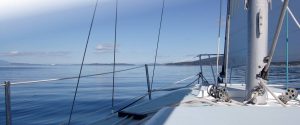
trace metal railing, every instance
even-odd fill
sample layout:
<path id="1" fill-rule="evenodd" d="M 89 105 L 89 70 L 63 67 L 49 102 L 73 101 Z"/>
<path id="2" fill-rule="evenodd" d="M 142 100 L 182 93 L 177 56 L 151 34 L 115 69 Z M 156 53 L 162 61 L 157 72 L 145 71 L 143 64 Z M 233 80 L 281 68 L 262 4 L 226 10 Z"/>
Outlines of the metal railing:
<path id="1" fill-rule="evenodd" d="M 78 79 L 78 76 L 74 76 L 70 77 L 59 78 L 47 79 L 41 80 L 27 81 L 15 82 L 9 83 L 12 85 L 24 84 L 37 83 L 49 82 L 54 81 L 59 81 L 73 79 Z M 83 78 L 96 76 L 98 76 L 110 74 L 114 73 L 112 72 L 103 72 L 105 73 L 94 74 L 84 75 L 79 78 Z M 140 68 L 145 67 L 143 66 L 136 66 L 138 67 L 134 67 L 120 70 L 115 71 L 115 73 L 127 71 Z M 2 84 L 2 86 L 5 86 L 5 84 Z"/>
<path id="2" fill-rule="evenodd" d="M 41 83 L 47 83 L 55 81 L 69 80 L 72 79 L 78 79 L 78 76 L 71 76 L 73 77 L 56 78 L 39 80 L 29 81 L 14 82 L 6 81 L 2 84 L 0 84 L 0 86 L 4 86 L 5 92 L 5 103 L 6 121 L 6 125 L 11 125 L 12 123 L 11 103 L 11 93 L 10 91 L 11 85 L 31 84 L 36 83 L 34 84 Z M 203 78 L 199 74 L 186 77 L 186 78 L 174 82 L 174 84 L 177 84 L 181 82 L 185 81 L 194 77 L 197 77 L 197 79 L 191 83 L 187 85 L 182 87 L 168 88 L 164 88 L 152 90 L 151 89 L 148 66 L 147 64 L 146 64 L 142 66 L 138 66 L 130 68 L 119 70 L 115 71 L 115 73 L 123 72 L 136 69 L 143 68 L 144 66 L 145 70 L 147 87 L 147 94 L 145 95 L 141 96 L 144 97 L 148 95 L 149 100 L 153 99 L 152 98 L 152 92 L 159 91 L 174 90 L 186 87 L 188 87 L 193 84 L 197 80 L 199 81 L 200 78 Z M 114 73 L 112 72 L 103 72 L 105 73 L 94 74 L 84 75 L 79 78 L 84 78 L 98 76 L 110 74 Z M 142 98 L 140 96 L 137 101 L 136 99 L 134 102 L 131 103 L 134 103 L 140 100 Z M 129 106 L 124 106 L 126 107 L 120 108 L 122 109 L 127 107 Z"/>
<path id="3" fill-rule="evenodd" d="M 200 72 L 203 73 L 203 62 L 202 57 L 209 57 L 205 59 L 209 59 L 208 63 L 207 61 L 208 65 L 210 65 L 213 78 L 213 79 L 216 85 L 217 84 L 220 82 L 218 80 L 217 82 L 218 76 L 215 76 L 215 72 L 213 68 L 213 63 L 212 65 L 211 60 L 212 58 L 210 57 L 214 57 L 218 58 L 218 56 L 224 56 L 224 54 L 198 54 L 200 55 L 195 56 L 199 58 L 199 60 Z M 204 80 L 201 76 L 201 78 L 203 84 Z M 218 71 L 217 74 L 219 74 Z M 219 65 L 218 63 L 217 65 Z"/>
<path id="4" fill-rule="evenodd" d="M 11 108 L 11 103 L 10 96 L 11 98 L 10 93 L 10 87 L 11 83 L 9 81 L 5 81 L 4 83 L 5 87 L 5 102 L 6 116 L 6 125 L 11 125 L 12 123 Z"/>
<path id="5" fill-rule="evenodd" d="M 69 80 L 72 79 L 78 79 L 78 76 L 73 76 L 71 77 L 58 78 L 46 79 L 40 80 L 28 81 L 14 82 L 6 81 L 2 84 L 0 84 L 0 86 L 4 86 L 5 96 L 5 103 L 6 121 L 6 125 L 11 125 L 12 123 L 11 103 L 11 93 L 10 91 L 11 85 L 31 84 L 36 83 L 47 83 L 55 81 Z M 130 68 L 119 70 L 115 71 L 115 73 L 123 72 L 127 71 L 141 68 L 145 67 L 146 71 L 147 83 L 148 89 L 149 99 L 151 99 L 151 91 L 149 85 L 150 85 L 149 80 L 149 75 L 147 68 L 148 70 L 148 66 L 147 64 L 143 66 L 138 66 Z M 98 76 L 110 74 L 114 73 L 112 72 L 103 72 L 105 73 L 94 74 L 84 75 L 79 78 L 84 78 Z"/>

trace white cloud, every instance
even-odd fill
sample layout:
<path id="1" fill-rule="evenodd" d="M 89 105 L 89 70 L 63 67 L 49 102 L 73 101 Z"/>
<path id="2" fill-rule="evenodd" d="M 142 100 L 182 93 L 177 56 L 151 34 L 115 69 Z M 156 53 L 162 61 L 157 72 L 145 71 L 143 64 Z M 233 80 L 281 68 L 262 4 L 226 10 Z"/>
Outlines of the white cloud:
<path id="1" fill-rule="evenodd" d="M 96 53 L 113 53 L 114 49 L 114 44 L 108 43 L 105 43 L 101 44 L 97 44 L 96 48 L 94 49 L 96 49 Z M 117 53 L 118 51 L 117 47 L 118 49 L 118 44 L 116 47 L 117 51 L 116 49 Z"/>
<path id="2" fill-rule="evenodd" d="M 0 56 L 6 56 L 10 57 L 13 56 L 17 56 L 21 54 L 22 55 L 19 51 L 13 50 L 15 51 L 6 52 L 2 52 L 1 51 Z"/>
<path id="3" fill-rule="evenodd" d="M 20 53 L 19 51 L 12 51 L 10 52 L 9 53 L 9 54 L 14 55 L 16 55 Z"/>

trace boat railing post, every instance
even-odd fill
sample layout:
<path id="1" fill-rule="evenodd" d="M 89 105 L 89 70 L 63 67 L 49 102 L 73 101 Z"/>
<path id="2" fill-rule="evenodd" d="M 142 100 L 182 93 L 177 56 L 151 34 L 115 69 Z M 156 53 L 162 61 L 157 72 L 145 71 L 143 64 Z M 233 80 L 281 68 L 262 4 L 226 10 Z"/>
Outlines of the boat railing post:
<path id="1" fill-rule="evenodd" d="M 230 71 L 230 75 L 229 79 L 230 87 L 232 84 L 231 80 L 232 78 L 232 72 L 233 68 L 231 67 Z M 243 83 L 242 84 L 243 86 Z"/>
<path id="2" fill-rule="evenodd" d="M 197 81 L 198 86 L 200 83 L 200 72 L 196 75 L 198 76 Z"/>
<path id="3" fill-rule="evenodd" d="M 215 73 L 213 68 L 213 64 L 210 62 L 211 70 L 213 78 L 214 81 L 216 85 L 218 84 L 216 80 Z M 211 59 L 210 55 L 208 55 L 209 61 Z"/>
<path id="4" fill-rule="evenodd" d="M 150 82 L 148 69 L 148 65 L 146 64 L 145 63 L 145 67 L 146 75 L 147 82 L 148 96 L 150 101 L 151 99 L 151 92 L 152 90 L 150 88 Z"/>
<path id="5" fill-rule="evenodd" d="M 10 92 L 10 83 L 9 81 L 5 81 L 4 83 L 5 87 L 5 103 L 6 117 L 6 125 L 10 125 L 12 124 L 11 111 L 11 107 Z"/>
<path id="6" fill-rule="evenodd" d="M 200 53 L 199 58 L 199 62 L 201 74 L 203 74 L 202 61 L 202 56 L 201 58 L 202 55 Z M 203 81 L 204 81 L 202 77 L 201 78 L 202 83 L 203 85 Z"/>

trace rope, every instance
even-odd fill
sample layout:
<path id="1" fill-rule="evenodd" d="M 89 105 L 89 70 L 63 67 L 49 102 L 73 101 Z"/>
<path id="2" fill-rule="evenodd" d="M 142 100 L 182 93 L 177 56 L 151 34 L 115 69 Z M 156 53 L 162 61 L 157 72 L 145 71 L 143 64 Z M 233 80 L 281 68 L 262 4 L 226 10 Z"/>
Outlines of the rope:
<path id="1" fill-rule="evenodd" d="M 78 87 L 79 85 L 82 71 L 83 65 L 85 58 L 86 53 L 89 41 L 91 32 L 93 25 L 95 15 L 98 3 L 98 0 L 97 0 L 95 6 L 92 18 L 90 25 L 90 26 L 87 39 L 86 42 L 86 44 L 82 60 L 79 74 L 76 86 L 75 93 L 73 98 L 72 105 L 69 117 L 68 124 L 69 125 L 70 125 L 73 112 L 74 104 L 76 99 Z"/>
<path id="2" fill-rule="evenodd" d="M 114 31 L 115 29 L 114 33 L 115 31 L 114 42 L 114 55 L 113 59 L 114 57 L 113 68 L 113 81 L 112 96 L 112 109 L 113 111 L 114 103 L 114 93 L 115 89 L 114 91 L 115 85 L 115 71 L 116 57 L 116 49 L 117 35 L 117 25 L 118 17 L 117 19 L 118 15 L 118 0 L 116 0 L 115 11 L 115 27 Z"/>
<path id="3" fill-rule="evenodd" d="M 160 20 L 158 34 L 156 48 L 155 57 L 152 74 L 151 87 L 150 88 L 152 89 L 153 82 L 154 78 L 156 65 L 157 61 L 157 57 L 159 45 L 160 39 L 161 30 L 163 18 L 165 5 L 165 0 L 163 0 L 161 11 Z"/>
<path id="4" fill-rule="evenodd" d="M 49 79 L 41 80 L 29 81 L 15 82 L 10 84 L 13 85 L 24 84 L 35 83 L 48 82 L 55 81 L 59 81 L 73 79 L 77 79 L 79 78 L 78 76 L 74 76 L 74 77 L 57 78 Z M 80 77 L 80 78 L 92 77 L 94 76 L 98 76 L 110 74 L 114 73 L 112 72 L 105 72 L 103 73 L 95 74 L 85 75 Z M 138 66 L 130 68 L 129 68 L 115 71 L 115 73 L 127 71 L 136 69 L 144 67 L 145 66 Z M 4 87 L 4 84 L 3 85 Z"/>
<path id="5" fill-rule="evenodd" d="M 220 11 L 219 15 L 220 13 L 219 18 L 219 26 L 218 35 L 217 50 L 217 57 L 216 72 L 216 77 L 218 77 L 219 70 L 218 72 L 219 68 L 219 60 L 220 46 L 220 40 L 221 28 L 222 14 L 222 0 L 220 0 Z"/>
<path id="6" fill-rule="evenodd" d="M 258 79 L 261 80 L 257 83 L 266 89 L 274 98 L 276 101 L 284 107 L 286 107 L 286 105 L 273 93 L 265 83 L 265 82 L 262 78 Z"/>
<path id="7" fill-rule="evenodd" d="M 286 89 L 288 89 L 289 77 L 289 59 L 288 54 L 289 56 L 289 46 L 288 42 L 289 38 L 289 33 L 288 35 L 289 31 L 288 33 L 289 29 L 288 31 L 289 27 L 289 21 L 288 17 L 289 19 L 288 13 L 288 9 L 286 12 Z"/>

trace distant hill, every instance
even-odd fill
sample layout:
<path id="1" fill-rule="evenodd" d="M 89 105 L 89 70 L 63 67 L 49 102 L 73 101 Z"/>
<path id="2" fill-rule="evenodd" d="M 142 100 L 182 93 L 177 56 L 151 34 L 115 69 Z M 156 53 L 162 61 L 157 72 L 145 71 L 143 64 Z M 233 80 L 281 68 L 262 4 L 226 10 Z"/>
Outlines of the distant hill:
<path id="1" fill-rule="evenodd" d="M 167 63 L 164 65 L 198 65 L 200 64 L 199 60 L 197 60 L 193 61 L 179 62 L 171 63 Z M 204 65 L 209 65 L 213 64 L 211 65 L 216 65 L 217 61 L 217 58 L 215 57 L 211 57 L 213 58 L 208 59 L 210 58 L 203 59 L 201 60 L 201 64 Z M 222 65 L 223 61 L 223 56 L 220 56 L 219 61 L 219 65 Z"/>
<path id="2" fill-rule="evenodd" d="M 2 60 L 0 60 L 0 66 L 6 66 L 13 65 L 18 66 L 35 65 L 51 65 L 49 64 L 39 64 L 21 63 L 14 63 Z M 185 66 L 192 65 L 199 65 L 199 60 L 195 60 L 193 61 L 177 62 L 173 63 L 157 64 L 158 65 L 180 65 Z M 202 59 L 201 64 L 204 65 L 216 65 L 217 58 L 215 57 L 210 58 Z M 89 64 L 84 64 L 87 65 L 96 65 L 109 66 L 114 64 L 112 63 L 91 63 Z M 285 62 L 272 62 L 271 65 L 276 66 L 283 66 L 287 63 Z M 116 65 L 123 66 L 133 66 L 136 64 L 122 63 L 116 63 Z M 297 66 L 295 65 L 300 65 L 300 61 L 292 61 L 288 63 L 290 64 L 288 65 Z M 223 57 L 221 56 L 219 59 L 219 65 L 222 65 L 223 61 Z M 81 65 L 79 64 L 57 64 L 60 65 Z M 147 64 L 150 66 L 153 64 Z"/>
<path id="3" fill-rule="evenodd" d="M 89 64 L 84 64 L 87 65 L 113 65 L 113 63 L 91 63 Z M 135 64 L 122 63 L 116 63 L 116 65 L 129 66 L 131 66 Z"/>
<path id="4" fill-rule="evenodd" d="M 286 65 L 286 62 L 272 62 L 271 65 L 279 66 L 284 65 Z M 299 65 L 300 65 L 300 61 L 290 61 L 289 64 L 290 65 L 294 66 Z"/>
<path id="5" fill-rule="evenodd" d="M 24 63 L 20 63 L 10 62 L 2 60 L 0 60 L 0 66 L 7 66 L 11 65 L 18 66 L 23 66 L 38 65 L 36 66 L 41 65 L 57 65 L 55 64 L 38 64 Z M 91 63 L 89 64 L 84 64 L 87 65 L 113 65 L 113 63 Z M 131 66 L 136 64 L 122 63 L 116 63 L 116 65 L 123 66 Z M 59 65 L 81 65 L 79 64 L 56 64 Z"/>
<path id="6" fill-rule="evenodd" d="M 38 64 L 24 63 L 11 63 L 8 65 L 18 65 L 22 66 L 23 64 L 23 66 L 32 65 L 48 65 L 46 64 Z"/>
<path id="7" fill-rule="evenodd" d="M 16 66 L 20 66 L 25 65 L 23 66 L 28 65 L 44 65 L 42 64 L 36 64 L 24 63 L 20 63 L 10 62 L 2 60 L 0 60 L 0 66 L 9 66 L 13 65 Z M 45 63 L 45 65 L 46 65 L 46 64 Z"/>
<path id="8" fill-rule="evenodd" d="M 179 62 L 173 63 L 167 63 L 164 65 L 199 65 L 199 60 L 196 60 L 194 61 Z M 218 58 L 214 57 L 209 59 L 208 58 L 204 59 L 202 59 L 201 64 L 204 65 L 212 65 L 210 64 L 216 65 L 216 61 L 217 59 Z M 276 66 L 283 66 L 287 63 L 285 62 L 272 62 L 271 65 Z M 288 63 L 290 64 L 289 65 L 295 66 L 296 65 L 300 65 L 300 61 L 292 61 Z M 219 64 L 220 65 L 222 65 L 223 61 L 223 57 L 220 57 Z"/>

